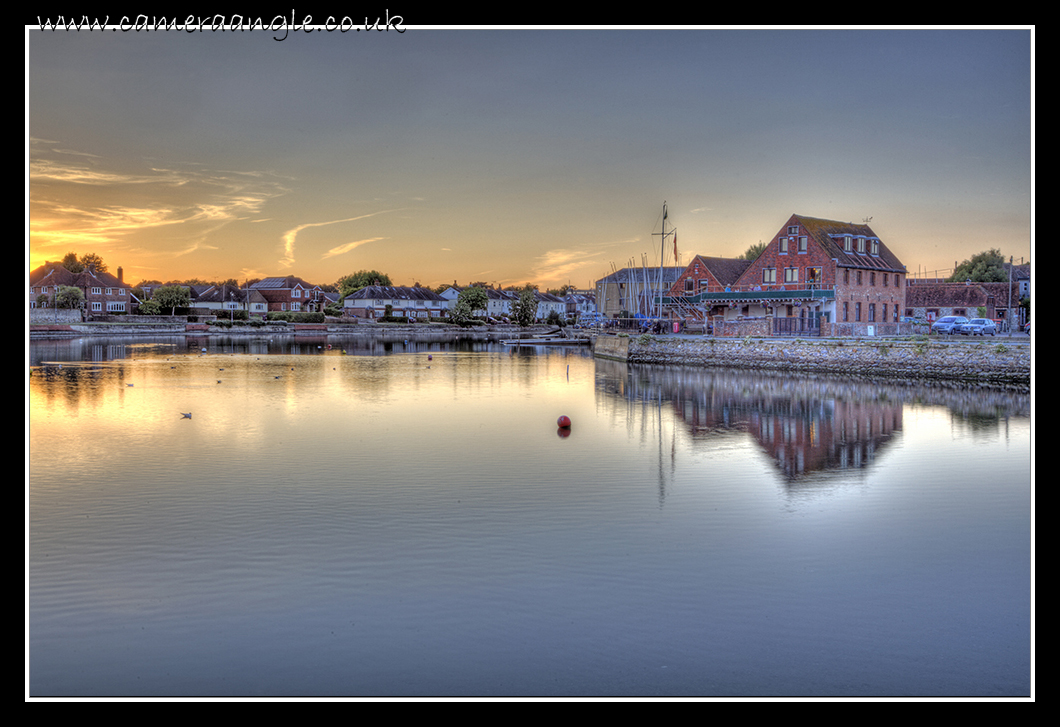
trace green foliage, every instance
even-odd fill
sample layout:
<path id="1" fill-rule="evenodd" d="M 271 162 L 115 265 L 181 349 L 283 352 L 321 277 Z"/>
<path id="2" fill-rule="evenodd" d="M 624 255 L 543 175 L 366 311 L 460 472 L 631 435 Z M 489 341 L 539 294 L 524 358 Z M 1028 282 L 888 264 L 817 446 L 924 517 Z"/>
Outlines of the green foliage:
<path id="1" fill-rule="evenodd" d="M 80 307 L 85 300 L 83 291 L 77 287 L 60 285 L 58 290 L 55 295 L 55 299 L 54 304 L 56 308 L 72 309 Z"/>
<path id="2" fill-rule="evenodd" d="M 952 282 L 962 282 L 969 280 L 976 282 L 1007 282 L 1008 274 L 1005 264 L 1005 260 L 998 249 L 991 249 L 975 255 L 970 259 L 964 261 L 958 265 L 953 274 L 947 281 Z"/>
<path id="3" fill-rule="evenodd" d="M 141 302 L 138 309 L 140 314 L 145 315 L 159 315 L 161 312 L 161 306 L 157 300 L 150 299 Z"/>
<path id="4" fill-rule="evenodd" d="M 483 288 L 476 286 L 467 288 L 460 292 L 451 314 L 452 322 L 462 326 L 470 325 L 476 311 L 481 311 L 485 312 L 488 306 L 488 295 Z"/>
<path id="5" fill-rule="evenodd" d="M 188 289 L 177 285 L 169 285 L 156 288 L 151 298 L 158 302 L 159 306 L 164 309 L 169 307 L 171 316 L 175 313 L 175 309 L 179 307 L 185 308 L 190 306 L 190 293 Z"/>
<path id="6" fill-rule="evenodd" d="M 518 300 L 512 306 L 512 315 L 517 324 L 524 327 L 532 325 L 536 317 L 537 309 L 537 303 L 533 288 L 527 285 L 521 292 Z"/>
<path id="7" fill-rule="evenodd" d="M 741 257 L 744 259 L 750 261 L 756 260 L 768 247 L 768 243 L 759 242 L 750 246 Z"/>
<path id="8" fill-rule="evenodd" d="M 552 310 L 546 318 L 546 322 L 551 325 L 563 325 L 563 321 L 559 314 L 556 310 Z"/>
<path id="9" fill-rule="evenodd" d="M 336 284 L 343 298 L 364 287 L 376 284 L 386 286 L 394 285 L 388 275 L 375 270 L 361 270 L 345 276 L 339 279 Z"/>

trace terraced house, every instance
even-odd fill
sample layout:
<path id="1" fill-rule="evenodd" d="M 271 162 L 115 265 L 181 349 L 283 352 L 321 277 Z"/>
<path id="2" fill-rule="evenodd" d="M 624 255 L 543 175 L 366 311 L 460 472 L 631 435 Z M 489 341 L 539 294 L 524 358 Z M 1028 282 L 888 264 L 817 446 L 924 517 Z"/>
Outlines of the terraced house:
<path id="1" fill-rule="evenodd" d="M 792 215 L 768 244 L 764 252 L 729 283 L 737 261 L 696 257 L 688 267 L 699 265 L 704 272 L 698 275 L 687 270 L 670 290 L 669 307 L 678 316 L 689 320 L 698 315 L 707 317 L 716 335 L 809 335 L 848 336 L 896 334 L 905 304 L 906 268 L 868 225 Z"/>

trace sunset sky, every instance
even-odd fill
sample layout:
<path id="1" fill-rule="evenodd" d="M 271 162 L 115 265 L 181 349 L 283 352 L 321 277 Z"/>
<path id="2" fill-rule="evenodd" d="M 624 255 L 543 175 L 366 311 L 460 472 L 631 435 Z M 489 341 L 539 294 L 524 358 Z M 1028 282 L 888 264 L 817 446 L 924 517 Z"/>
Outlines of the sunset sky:
<path id="1" fill-rule="evenodd" d="M 817 30 L 813 29 L 466 29 L 417 27 L 406 17 L 405 32 L 289 32 L 281 42 L 270 32 L 27 31 L 27 256 L 30 269 L 70 252 L 98 254 L 127 280 L 244 279 L 292 274 L 319 285 L 364 268 L 384 271 L 399 285 L 481 282 L 587 287 L 617 266 L 660 262 L 654 237 L 665 200 L 684 263 L 695 254 L 736 257 L 754 243 L 771 239 L 792 213 L 869 224 L 911 272 L 943 270 L 987 248 L 1030 260 L 1033 226 L 1032 29 Z"/>

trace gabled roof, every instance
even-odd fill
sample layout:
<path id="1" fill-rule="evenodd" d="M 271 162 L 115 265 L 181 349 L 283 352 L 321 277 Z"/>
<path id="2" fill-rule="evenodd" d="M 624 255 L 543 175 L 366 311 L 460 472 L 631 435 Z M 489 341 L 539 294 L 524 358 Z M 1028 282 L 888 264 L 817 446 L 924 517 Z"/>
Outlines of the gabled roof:
<path id="1" fill-rule="evenodd" d="M 709 257 L 697 254 L 685 269 L 692 267 L 698 261 L 722 285 L 733 285 L 753 262 L 740 258 Z"/>
<path id="2" fill-rule="evenodd" d="M 207 303 L 217 303 L 232 302 L 245 303 L 249 301 L 261 303 L 267 302 L 258 290 L 244 289 L 228 285 L 210 286 L 196 297 L 196 302 Z"/>
<path id="3" fill-rule="evenodd" d="M 807 232 L 827 253 L 832 258 L 836 259 L 839 267 L 848 267 L 895 272 L 905 272 L 905 267 L 872 230 L 867 224 L 859 224 L 822 219 L 793 214 L 791 219 L 799 223 Z M 847 253 L 844 248 L 843 237 L 849 235 L 879 241 L 879 255 L 873 255 L 867 252 L 859 254 L 855 247 L 853 252 Z"/>
<path id="4" fill-rule="evenodd" d="M 906 286 L 906 307 L 974 307 L 985 305 L 988 294 L 981 284 L 949 283 L 937 283 L 933 284 L 921 284 Z M 999 303 L 995 300 L 995 306 Z"/>
<path id="5" fill-rule="evenodd" d="M 295 276 L 291 276 L 266 278 L 250 285 L 250 289 L 265 290 L 293 289 L 296 287 L 300 287 L 304 289 L 312 289 L 318 287 L 303 280 Z"/>
<path id="6" fill-rule="evenodd" d="M 446 301 L 443 297 L 428 288 L 422 287 L 382 286 L 366 286 L 346 296 L 344 300 L 381 299 Z"/>
<path id="7" fill-rule="evenodd" d="M 82 288 L 97 287 L 130 288 L 130 287 L 110 273 L 100 273 L 88 268 L 79 273 L 72 273 L 58 262 L 48 262 L 30 272 L 30 286 L 51 285 L 64 285 Z"/>

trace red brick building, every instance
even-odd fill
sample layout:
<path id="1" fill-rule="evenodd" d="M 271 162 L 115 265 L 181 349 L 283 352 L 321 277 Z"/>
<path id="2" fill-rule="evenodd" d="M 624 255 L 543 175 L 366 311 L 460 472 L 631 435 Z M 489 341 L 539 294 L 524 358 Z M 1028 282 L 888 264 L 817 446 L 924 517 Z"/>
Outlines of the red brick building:
<path id="1" fill-rule="evenodd" d="M 687 319 L 690 306 L 709 315 L 717 335 L 757 335 L 792 334 L 853 336 L 895 334 L 905 307 L 906 269 L 867 224 L 857 224 L 792 215 L 757 259 L 748 264 L 733 283 L 724 285 L 724 289 L 687 290 L 688 283 L 672 286 L 670 303 L 675 312 Z M 687 270 L 681 280 L 696 279 L 696 272 Z M 710 259 L 698 256 L 689 266 L 704 263 Z M 731 270 L 736 261 L 729 261 Z"/>
<path id="2" fill-rule="evenodd" d="M 319 286 L 313 285 L 295 276 L 265 278 L 250 285 L 250 289 L 258 292 L 268 301 L 268 311 L 321 311 L 328 302 L 327 297 L 324 292 Z"/>
<path id="3" fill-rule="evenodd" d="M 79 273 L 72 273 L 57 262 L 47 262 L 30 273 L 29 300 L 29 308 L 46 308 L 54 306 L 54 297 L 60 286 L 69 286 L 79 288 L 84 296 L 83 308 L 85 316 L 127 313 L 131 312 L 131 288 L 124 283 L 122 269 L 118 267 L 117 276 L 107 273 L 101 273 L 89 268 Z"/>

